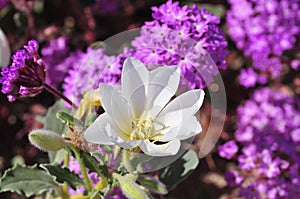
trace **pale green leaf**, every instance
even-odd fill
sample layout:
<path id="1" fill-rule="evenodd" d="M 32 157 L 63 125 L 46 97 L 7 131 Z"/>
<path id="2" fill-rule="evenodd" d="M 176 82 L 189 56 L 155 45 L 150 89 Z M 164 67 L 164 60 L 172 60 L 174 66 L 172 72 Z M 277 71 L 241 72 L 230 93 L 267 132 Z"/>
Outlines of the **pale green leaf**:
<path id="1" fill-rule="evenodd" d="M 139 176 L 137 180 L 141 185 L 150 191 L 155 193 L 162 194 L 167 194 L 168 192 L 166 185 L 159 181 L 159 180 L 152 177 L 146 176 Z"/>
<path id="2" fill-rule="evenodd" d="M 149 197 L 148 196 L 138 184 L 127 178 L 116 173 L 113 173 L 113 176 L 119 183 L 122 191 L 125 196 L 130 199 L 149 199 Z"/>
<path id="3" fill-rule="evenodd" d="M 15 192 L 19 194 L 24 195 L 28 197 L 35 195 L 39 195 L 45 192 L 50 192 L 54 190 L 54 188 L 58 186 L 58 185 L 54 180 L 52 176 L 42 170 L 39 170 L 36 165 L 31 167 L 22 165 L 17 165 L 12 168 L 7 170 L 6 170 L 2 178 L 1 177 L 0 188 L 0 192 L 10 191 L 11 192 Z"/>

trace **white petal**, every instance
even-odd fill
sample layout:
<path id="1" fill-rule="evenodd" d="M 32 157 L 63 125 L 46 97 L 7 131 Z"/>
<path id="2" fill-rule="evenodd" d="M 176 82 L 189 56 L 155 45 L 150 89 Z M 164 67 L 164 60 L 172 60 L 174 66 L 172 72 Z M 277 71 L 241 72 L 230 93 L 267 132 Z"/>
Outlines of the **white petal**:
<path id="1" fill-rule="evenodd" d="M 140 146 L 141 140 L 126 140 L 120 136 L 120 134 L 116 132 L 114 128 L 113 129 L 110 125 L 106 127 L 106 130 L 111 133 L 110 135 L 110 139 L 117 145 L 123 148 L 128 149 L 137 147 L 139 144 Z"/>
<path id="2" fill-rule="evenodd" d="M 158 145 L 154 144 L 147 140 L 143 140 L 140 146 L 141 150 L 146 154 L 150 156 L 168 156 L 177 154 L 178 150 L 179 151 L 181 143 L 180 140 L 176 139 L 164 144 Z"/>
<path id="3" fill-rule="evenodd" d="M 178 88 L 180 79 L 180 68 L 175 66 L 171 66 L 169 67 L 160 67 L 150 72 L 150 77 L 149 82 L 147 86 L 147 106 L 146 110 L 148 111 L 148 117 L 157 116 L 157 115 L 170 100 L 171 98 L 176 92 Z"/>
<path id="4" fill-rule="evenodd" d="M 120 90 L 120 88 L 115 86 L 110 85 L 102 83 L 100 83 L 99 88 L 100 94 L 100 98 L 101 104 L 104 109 L 108 114 L 112 116 L 112 95 L 119 90 Z"/>
<path id="5" fill-rule="evenodd" d="M 105 114 L 101 114 L 85 131 L 84 134 L 84 138 L 89 142 L 98 144 L 102 144 L 111 145 L 115 143 L 110 139 L 110 137 L 109 132 L 107 132 L 106 127 L 110 125 L 109 124 L 110 117 L 107 113 L 103 113 Z"/>
<path id="6" fill-rule="evenodd" d="M 115 92 L 112 96 L 112 117 L 113 121 L 118 127 L 121 131 L 127 133 L 131 132 L 132 114 L 132 110 L 130 104 L 128 104 L 127 100 L 122 96 L 121 96 L 119 92 Z"/>
<path id="7" fill-rule="evenodd" d="M 167 142 L 175 139 L 176 138 L 177 138 L 179 132 L 179 128 L 175 126 L 170 127 L 166 128 L 160 124 L 154 123 L 153 122 L 154 129 L 155 131 L 160 133 L 163 136 L 158 139 L 158 140 L 162 142 Z M 163 130 L 160 130 L 161 129 Z"/>
<path id="8" fill-rule="evenodd" d="M 131 108 L 127 101 L 121 94 L 119 87 L 109 85 L 101 83 L 100 86 L 100 99 L 103 107 L 105 111 L 109 114 L 112 119 L 112 120 L 118 127 L 123 132 L 127 132 L 130 130 L 131 126 L 131 119 L 132 117 Z"/>
<path id="9" fill-rule="evenodd" d="M 122 73 L 121 82 L 122 80 L 122 94 L 132 106 L 134 115 L 137 118 L 143 113 L 145 108 L 147 99 L 146 94 L 146 90 L 145 85 L 147 85 L 149 78 L 149 72 L 144 64 L 138 60 L 134 58 L 127 58 L 124 62 Z"/>
<path id="10" fill-rule="evenodd" d="M 7 66 L 9 64 L 10 56 L 10 48 L 6 37 L 1 28 L 0 29 L 0 67 L 3 66 Z"/>
<path id="11" fill-rule="evenodd" d="M 175 126 L 179 126 L 182 122 L 184 119 L 189 118 L 195 114 L 200 108 L 203 102 L 204 96 L 204 91 L 200 89 L 195 89 L 197 90 L 192 90 L 185 93 L 184 93 L 176 98 L 172 101 L 166 106 L 155 120 L 159 121 L 165 125 L 165 127 Z"/>
<path id="12" fill-rule="evenodd" d="M 184 140 L 189 138 L 193 136 L 194 136 L 202 131 L 202 129 L 201 125 L 195 116 L 193 116 L 183 121 L 180 127 L 179 126 L 179 131 L 177 137 L 180 140 Z"/>

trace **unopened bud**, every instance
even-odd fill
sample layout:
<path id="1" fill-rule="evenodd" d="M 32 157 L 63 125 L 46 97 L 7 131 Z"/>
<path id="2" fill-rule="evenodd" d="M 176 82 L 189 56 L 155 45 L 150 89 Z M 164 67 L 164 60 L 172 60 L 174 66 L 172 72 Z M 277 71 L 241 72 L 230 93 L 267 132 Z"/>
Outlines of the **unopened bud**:
<path id="1" fill-rule="evenodd" d="M 43 129 L 39 129 L 37 130 L 33 130 L 33 131 L 29 133 L 29 139 L 32 144 L 41 150 L 46 151 L 57 151 L 64 147 L 66 145 L 62 136 L 54 132 L 47 130 Z"/>

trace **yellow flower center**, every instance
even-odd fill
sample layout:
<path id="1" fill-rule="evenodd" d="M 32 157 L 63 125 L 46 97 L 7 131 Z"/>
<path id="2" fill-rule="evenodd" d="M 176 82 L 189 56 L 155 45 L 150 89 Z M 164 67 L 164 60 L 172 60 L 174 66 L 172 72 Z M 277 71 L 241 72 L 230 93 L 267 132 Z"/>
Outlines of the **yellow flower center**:
<path id="1" fill-rule="evenodd" d="M 154 130 L 153 124 L 153 120 L 151 119 L 142 120 L 138 119 L 133 119 L 132 124 L 132 130 L 130 136 L 130 140 L 157 140 L 161 135 L 160 133 Z"/>

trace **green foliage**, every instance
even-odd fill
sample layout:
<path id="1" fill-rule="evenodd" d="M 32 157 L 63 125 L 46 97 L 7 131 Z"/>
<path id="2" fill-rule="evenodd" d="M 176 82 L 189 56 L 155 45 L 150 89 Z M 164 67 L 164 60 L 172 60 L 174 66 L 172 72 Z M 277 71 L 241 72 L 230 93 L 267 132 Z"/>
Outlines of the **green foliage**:
<path id="1" fill-rule="evenodd" d="M 159 177 L 162 182 L 166 184 L 168 189 L 172 189 L 178 184 L 182 181 L 185 180 L 198 165 L 199 164 L 199 160 L 197 155 L 194 151 L 190 150 L 188 150 L 182 157 L 177 160 L 167 167 L 159 171 Z"/>
<path id="2" fill-rule="evenodd" d="M 24 196 L 29 197 L 35 195 L 39 195 L 45 192 L 52 192 L 58 185 L 54 180 L 52 176 L 42 170 L 39 170 L 36 165 L 31 167 L 22 165 L 17 165 L 12 168 L 7 170 L 6 170 L 2 178 L 1 179 L 0 188 L 0 192 L 10 191 L 11 192 L 15 192 Z"/>
<path id="3" fill-rule="evenodd" d="M 61 120 L 61 122 L 73 128 L 83 131 L 84 129 L 84 125 L 82 121 L 77 119 L 71 115 L 65 112 L 61 111 L 59 111 L 58 113 L 57 111 L 56 117 Z"/>
<path id="4" fill-rule="evenodd" d="M 139 176 L 137 180 L 140 184 L 148 190 L 155 193 L 162 194 L 167 194 L 168 192 L 166 185 L 159 181 L 159 180 L 152 177 L 146 176 Z"/>
<path id="5" fill-rule="evenodd" d="M 56 182 L 60 183 L 64 183 L 65 182 L 74 190 L 78 189 L 75 187 L 80 186 L 80 187 L 84 186 L 84 184 L 81 178 L 76 174 L 72 172 L 67 168 L 61 168 L 61 166 L 57 164 L 53 165 L 49 164 L 44 164 L 40 166 L 47 171 L 53 176 L 54 176 Z"/>
<path id="6" fill-rule="evenodd" d="M 89 169 L 90 172 L 94 172 L 98 173 L 99 176 L 104 175 L 106 177 L 110 177 L 110 175 L 107 166 L 103 165 L 100 160 L 100 162 L 94 157 L 88 153 L 86 152 L 81 151 L 81 157 L 85 166 Z"/>
<path id="7" fill-rule="evenodd" d="M 140 186 L 136 183 L 130 179 L 120 175 L 116 173 L 113 173 L 113 177 L 119 182 L 121 189 L 125 196 L 130 199 L 148 199 L 150 198 L 147 193 L 143 190 L 141 186 Z"/>
<path id="8" fill-rule="evenodd" d="M 69 109 L 65 108 L 63 100 L 58 100 L 53 106 L 48 109 L 46 116 L 37 118 L 44 124 L 44 128 L 48 130 L 50 130 L 59 134 L 63 134 L 64 133 L 68 130 L 67 125 L 61 122 L 56 116 L 57 113 L 61 111 L 68 113 L 71 112 Z M 56 158 L 57 155 L 58 153 L 61 158 L 61 154 L 60 151 L 58 152 L 59 153 L 50 151 L 51 152 L 48 152 L 50 162 L 54 162 L 54 160 L 58 161 L 62 159 L 60 158 Z"/>

